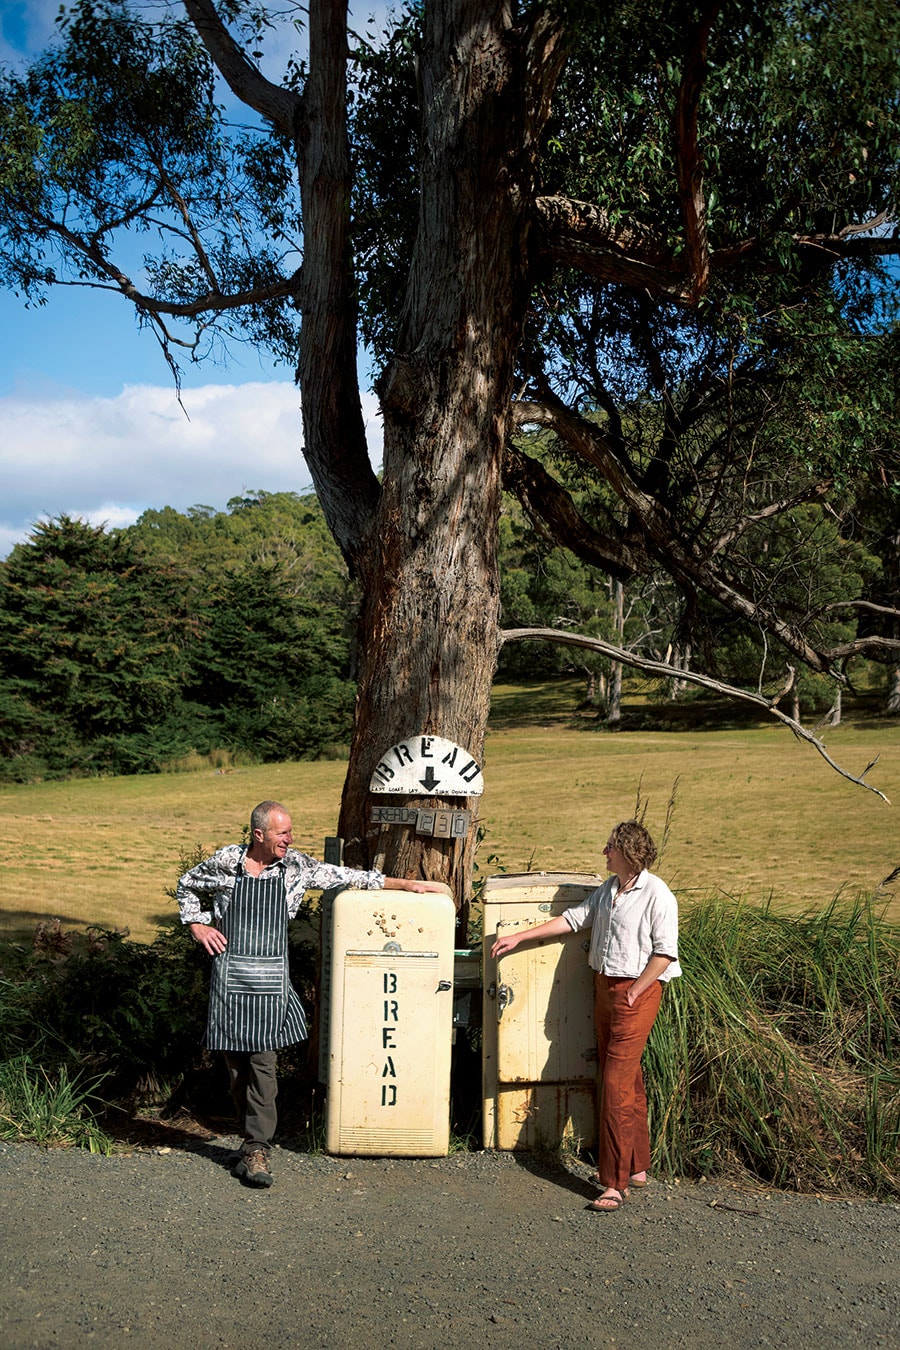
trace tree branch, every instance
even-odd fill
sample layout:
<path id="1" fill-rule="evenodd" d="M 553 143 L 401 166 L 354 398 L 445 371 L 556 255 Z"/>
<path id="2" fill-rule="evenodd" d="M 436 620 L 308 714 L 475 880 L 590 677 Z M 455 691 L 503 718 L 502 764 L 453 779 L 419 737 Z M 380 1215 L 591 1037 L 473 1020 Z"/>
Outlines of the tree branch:
<path id="1" fill-rule="evenodd" d="M 624 582 L 647 570 L 647 559 L 637 559 L 624 541 L 600 532 L 590 525 L 578 511 L 569 495 L 538 461 L 507 444 L 504 452 L 503 467 L 504 488 L 515 493 L 535 527 L 544 532 L 549 525 L 551 539 L 569 549 L 585 563 L 600 568 L 613 578 Z"/>
<path id="2" fill-rule="evenodd" d="M 309 11 L 310 58 L 305 100 L 306 123 L 298 143 L 304 238 L 304 282 L 298 358 L 298 382 L 301 389 L 306 458 L 327 522 L 354 576 L 358 575 L 382 490 L 369 460 L 359 390 L 357 324 L 357 293 L 350 234 L 350 205 L 353 181 L 347 129 L 347 0 L 311 0 Z"/>
<path id="3" fill-rule="evenodd" d="M 221 312 L 296 295 L 301 282 L 302 268 L 290 276 L 279 278 L 267 284 L 229 295 L 213 291 L 188 302 L 166 301 L 140 291 L 128 275 L 107 258 L 97 242 L 92 243 L 70 230 L 60 222 L 47 218 L 34 217 L 35 223 L 50 235 L 55 235 L 72 249 L 90 261 L 100 274 L 106 277 L 116 289 L 138 308 L 150 314 L 182 318 L 191 318 L 207 313 Z"/>
<path id="4" fill-rule="evenodd" d="M 209 284 L 211 293 L 219 293 L 218 281 L 202 240 L 191 216 L 187 203 L 170 178 L 162 164 L 157 161 L 157 168 L 162 186 L 175 204 L 182 219 L 194 250 Z"/>
<path id="5" fill-rule="evenodd" d="M 716 3 L 709 6 L 691 33 L 676 102 L 675 125 L 676 149 L 676 164 L 690 273 L 688 302 L 693 304 L 706 292 L 709 276 L 709 257 L 702 167 L 698 146 L 698 119 L 700 95 L 707 69 L 707 48 L 711 26 L 721 7 Z"/>
<path id="6" fill-rule="evenodd" d="M 529 22 L 525 32 L 526 76 L 530 89 L 529 109 L 532 115 L 525 120 L 524 133 L 524 151 L 536 162 L 539 154 L 540 134 L 548 118 L 552 96 L 567 54 L 564 41 L 565 26 L 560 16 L 549 12 L 545 7 L 539 7 Z"/>
<path id="7" fill-rule="evenodd" d="M 541 255 L 552 264 L 573 267 L 601 281 L 628 284 L 686 303 L 689 297 L 683 266 L 677 263 L 662 241 L 648 229 L 638 224 L 622 222 L 613 225 L 605 211 L 592 204 L 557 195 L 538 197 L 533 205 Z"/>
<path id="8" fill-rule="evenodd" d="M 211 0 L 184 0 L 185 10 L 216 66 L 236 97 L 271 123 L 274 128 L 293 141 L 298 136 L 303 102 L 300 96 L 267 80 L 230 35 Z"/>
<path id="9" fill-rule="evenodd" d="M 698 264 L 705 285 L 711 272 L 733 268 L 762 253 L 768 241 L 759 235 L 713 251 L 704 264 L 700 256 L 706 247 L 699 216 L 692 226 L 694 253 L 687 268 L 650 229 L 633 222 L 612 223 L 605 211 L 593 204 L 557 195 L 538 197 L 533 205 L 541 255 L 552 264 L 571 267 L 604 282 L 628 285 L 684 305 L 694 305 L 700 293 L 693 272 Z M 881 215 L 836 233 L 792 235 L 793 247 L 799 252 L 826 254 L 832 259 L 900 255 L 900 234 L 859 237 L 881 226 L 885 218 Z M 701 201 L 692 197 L 691 215 L 701 211 Z M 684 189 L 695 193 L 692 182 Z"/>
<path id="10" fill-rule="evenodd" d="M 730 530 L 722 533 L 709 546 L 710 555 L 719 553 L 746 533 L 753 525 L 788 511 L 801 504 L 812 501 L 828 492 L 833 486 L 833 480 L 825 480 L 810 485 L 790 497 L 770 504 L 758 512 L 745 516 Z"/>
<path id="11" fill-rule="evenodd" d="M 900 619 L 900 609 L 880 605 L 876 603 L 860 599 L 829 603 L 824 608 L 829 611 L 850 608 L 862 609 Z"/>
<path id="12" fill-rule="evenodd" d="M 775 696 L 769 697 L 726 684 L 709 676 L 643 657 L 599 639 L 556 629 L 527 628 L 501 631 L 499 635 L 501 645 L 510 642 L 531 640 L 556 642 L 565 645 L 590 649 L 611 659 L 660 678 L 675 679 L 690 682 L 760 708 L 788 726 L 795 735 L 813 746 L 839 775 L 873 793 L 890 805 L 889 800 L 885 794 L 865 781 L 865 775 L 877 762 L 877 757 L 858 777 L 844 769 L 829 756 L 822 741 L 777 706 L 794 684 L 795 672 L 790 666 L 787 682 Z"/>
<path id="13" fill-rule="evenodd" d="M 695 539 L 685 540 L 676 520 L 660 501 L 639 486 L 625 462 L 614 453 L 598 427 L 558 400 L 543 403 L 517 402 L 513 408 L 515 424 L 531 423 L 548 427 L 555 431 L 572 451 L 600 472 L 629 511 L 633 512 L 639 522 L 647 552 L 659 561 L 675 581 L 702 591 L 716 600 L 727 610 L 771 633 L 800 661 L 814 671 L 843 681 L 843 673 L 833 670 L 831 654 L 814 649 L 798 628 L 788 623 L 730 583 L 711 566 L 707 550 Z"/>
<path id="14" fill-rule="evenodd" d="M 887 651 L 900 651 L 900 640 L 876 635 L 857 638 L 846 643 L 836 645 L 828 650 L 828 655 L 835 659 L 845 658 L 875 649 L 881 649 Z"/>
<path id="15" fill-rule="evenodd" d="M 882 235 L 869 238 L 858 237 L 879 226 L 884 220 L 883 213 L 869 221 L 853 226 L 834 234 L 796 234 L 791 237 L 796 250 L 829 254 L 833 260 L 855 257 L 900 256 L 900 234 Z M 715 251 L 711 254 L 711 269 L 722 270 L 739 265 L 762 251 L 766 241 L 760 237 L 753 237 Z"/>

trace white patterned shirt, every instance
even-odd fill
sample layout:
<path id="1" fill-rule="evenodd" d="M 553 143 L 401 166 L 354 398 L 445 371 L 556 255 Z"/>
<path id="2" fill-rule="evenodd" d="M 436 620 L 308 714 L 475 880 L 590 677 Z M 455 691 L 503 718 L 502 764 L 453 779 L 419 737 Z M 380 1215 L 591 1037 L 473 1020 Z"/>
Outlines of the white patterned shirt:
<path id="1" fill-rule="evenodd" d="M 612 875 L 582 903 L 567 910 L 563 915 L 574 932 L 593 924 L 588 961 L 593 969 L 611 977 L 638 978 L 653 955 L 670 957 L 670 964 L 658 978 L 664 982 L 682 974 L 678 959 L 678 918 L 676 897 L 661 879 L 645 869 L 639 875 L 631 887 L 619 898 L 619 878 Z"/>
<path id="2" fill-rule="evenodd" d="M 247 845 L 230 845 L 222 848 L 184 874 L 179 880 L 176 895 L 183 924 L 210 924 L 221 917 L 231 897 L 237 877 L 243 870 L 243 862 L 247 849 Z M 384 874 L 377 870 L 367 871 L 324 863 L 289 848 L 283 859 L 276 859 L 258 875 L 267 878 L 277 875 L 275 869 L 282 868 L 287 904 L 287 918 L 292 919 L 297 913 L 306 891 L 310 889 L 323 890 L 340 885 L 347 885 L 362 889 L 381 889 L 384 884 Z"/>

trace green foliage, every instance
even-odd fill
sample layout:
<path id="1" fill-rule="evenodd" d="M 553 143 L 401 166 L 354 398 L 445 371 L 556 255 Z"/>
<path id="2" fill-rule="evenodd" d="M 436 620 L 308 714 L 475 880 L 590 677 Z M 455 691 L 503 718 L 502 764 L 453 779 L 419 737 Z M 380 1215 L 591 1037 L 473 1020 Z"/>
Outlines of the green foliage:
<path id="1" fill-rule="evenodd" d="M 765 525 L 748 530 L 733 553 L 734 563 L 748 578 L 764 564 L 769 591 L 778 595 L 779 612 L 808 635 L 817 648 L 851 640 L 856 634 L 857 618 L 853 609 L 840 607 L 845 596 L 863 596 L 879 581 L 881 562 L 855 537 L 855 513 L 848 512 L 844 529 L 833 511 L 810 505 L 798 505 Z M 732 677 L 752 685 L 762 678 L 777 683 L 790 659 L 778 642 L 767 642 L 762 633 L 722 615 L 718 608 L 701 603 L 694 610 L 692 630 L 706 669 L 712 672 L 727 670 Z M 830 680 L 801 669 L 795 684 L 802 702 L 824 709 L 833 701 L 836 685 Z"/>
<path id="2" fill-rule="evenodd" d="M 352 713 L 353 688 L 336 669 L 336 656 L 343 648 L 346 669 L 346 616 L 339 611 L 293 598 L 288 579 L 276 563 L 265 567 L 249 566 L 224 581 L 194 653 L 188 694 L 218 716 L 226 745 L 254 749 L 263 758 L 294 758 L 346 735 Z"/>
<path id="3" fill-rule="evenodd" d="M 285 279 L 284 262 L 297 248 L 297 204 L 291 188 L 291 161 L 279 139 L 261 132 L 232 133 L 216 100 L 211 60 L 189 21 L 169 13 L 150 23 L 119 0 L 81 0 L 60 18 L 59 41 L 22 78 L 4 70 L 0 88 L 0 282 L 41 303 L 47 287 L 67 277 L 124 291 L 136 299 L 140 323 L 155 323 L 154 311 L 139 301 L 133 283 L 121 274 L 122 235 L 153 236 L 154 250 L 137 263 L 157 299 L 167 305 L 187 304 L 214 291 L 265 289 Z M 217 351 L 223 336 L 260 341 L 290 361 L 296 344 L 296 324 L 289 308 L 262 298 L 239 316 L 227 312 L 202 326 L 191 346 L 196 357 Z M 186 219 L 199 251 L 185 247 Z M 174 366 L 164 328 L 156 331 Z"/>
<path id="4" fill-rule="evenodd" d="M 712 247 L 764 234 L 777 256 L 780 234 L 809 226 L 815 213 L 868 214 L 874 202 L 896 201 L 896 106 L 889 93 L 896 89 L 898 16 L 890 0 L 854 3 L 755 6 L 728 3 L 717 8 L 704 69 L 699 115 Z M 684 75 L 685 57 L 702 19 L 697 6 L 679 0 L 609 6 L 581 4 L 570 10 L 573 57 L 565 72 L 556 116 L 547 129 L 547 159 L 553 187 L 582 200 L 603 202 L 616 217 L 642 220 L 678 243 L 681 223 L 670 181 L 677 95 Z"/>
<path id="5" fill-rule="evenodd" d="M 4 951 L 3 966 L 11 969 L 4 987 L 6 998 L 15 1013 L 3 1047 L 4 1054 L 26 1054 L 46 1065 L 76 1065 L 98 1077 L 103 1075 L 107 1091 L 117 1096 L 139 1093 L 158 1083 L 177 1081 L 196 1063 L 206 1006 L 204 960 L 175 922 L 150 946 L 128 941 L 126 932 L 91 928 L 84 935 L 64 931 L 58 921 L 38 926 L 32 951 L 26 955 Z"/>
<path id="6" fill-rule="evenodd" d="M 205 970 L 194 945 L 174 925 L 149 946 L 127 941 L 125 932 L 92 928 L 81 934 L 64 931 L 58 920 L 39 925 L 30 951 L 10 942 L 0 944 L 0 1133 L 6 1138 L 28 1138 L 44 1144 L 76 1144 L 97 1151 L 109 1151 L 110 1142 L 95 1117 L 112 1101 L 136 1102 L 166 1094 L 195 1077 L 201 1062 L 200 1039 L 205 1013 Z"/>
<path id="7" fill-rule="evenodd" d="M 66 517 L 37 524 L 27 545 L 17 545 L 0 570 L 0 662 L 3 672 L 1 699 L 7 713 L 2 740 L 3 757 L 13 762 L 11 776 L 22 776 L 21 758 L 43 761 L 47 772 L 117 770 L 142 760 L 141 743 L 146 734 L 135 731 L 164 721 L 179 691 L 181 652 L 190 630 L 185 596 L 171 567 L 147 567 L 127 538 Z"/>
<path id="8" fill-rule="evenodd" d="M 550 305 L 546 286 L 533 300 L 520 359 L 522 386 L 538 403 L 553 393 L 596 428 L 609 458 L 601 465 L 561 437 L 544 439 L 539 457 L 608 551 L 624 553 L 646 594 L 645 625 L 663 651 L 691 646 L 695 664 L 737 682 L 782 682 L 784 662 L 801 663 L 773 640 L 773 614 L 820 651 L 854 638 L 857 613 L 844 603 L 872 595 L 878 566 L 847 541 L 866 542 L 854 519 L 854 502 L 874 492 L 883 513 L 900 475 L 900 444 L 896 425 L 897 319 L 896 264 L 860 252 L 840 262 L 812 241 L 822 232 L 856 232 L 865 221 L 896 219 L 898 170 L 898 13 L 894 5 L 719 7 L 704 45 L 694 5 L 651 3 L 569 8 L 571 55 L 563 72 L 545 142 L 543 190 L 596 204 L 611 222 L 685 259 L 683 202 L 672 188 L 679 150 L 691 138 L 678 131 L 685 79 L 699 81 L 696 187 L 702 186 L 702 238 L 713 259 L 706 293 L 693 307 L 646 296 L 636 284 L 600 284 L 584 271 L 558 269 Z M 610 484 L 623 472 L 650 504 L 624 513 Z M 547 513 L 549 533 L 578 552 L 588 535 L 565 537 Z M 810 675 L 801 693 L 825 701 L 825 679 Z M 692 560 L 686 569 L 677 564 L 677 549 Z"/>
<path id="9" fill-rule="evenodd" d="M 60 1067 L 55 1077 L 51 1078 L 44 1069 L 33 1065 L 26 1055 L 0 1064 L 0 1138 L 30 1141 L 46 1147 L 74 1146 L 87 1148 L 92 1153 L 110 1154 L 112 1150 L 112 1142 L 91 1114 L 92 1103 L 101 1104 L 94 1091 L 95 1084 L 85 1083 L 78 1074 L 72 1079 L 65 1065 Z"/>
<path id="10" fill-rule="evenodd" d="M 795 920 L 767 910 L 713 901 L 690 910 L 683 921 L 680 948 L 685 974 L 666 988 L 662 1010 L 648 1044 L 645 1064 L 657 1164 L 675 1175 L 696 1176 L 745 1169 L 765 1184 L 804 1190 L 862 1189 L 885 1195 L 900 1195 L 900 1083 L 895 1060 L 900 1038 L 900 948 L 895 930 L 880 918 L 873 902 L 831 907 Z"/>
<path id="11" fill-rule="evenodd" d="M 109 532 L 66 517 L 37 525 L 28 543 L 17 546 L 0 570 L 0 692 L 2 777 L 16 781 L 73 773 L 155 771 L 168 762 L 221 749 L 265 760 L 311 756 L 347 738 L 352 714 L 351 643 L 355 595 L 314 498 L 261 492 L 231 501 L 227 513 L 195 508 L 185 516 L 170 509 L 147 511 L 131 529 Z"/>

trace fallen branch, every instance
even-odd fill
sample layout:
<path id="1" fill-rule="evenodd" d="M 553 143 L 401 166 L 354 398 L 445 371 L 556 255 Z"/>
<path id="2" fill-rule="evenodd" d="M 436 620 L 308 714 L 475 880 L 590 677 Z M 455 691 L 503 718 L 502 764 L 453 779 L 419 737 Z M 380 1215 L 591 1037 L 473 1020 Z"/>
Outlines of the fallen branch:
<path id="1" fill-rule="evenodd" d="M 790 666 L 786 684 L 776 695 L 769 697 L 730 685 L 706 675 L 678 668 L 665 662 L 644 657 L 617 647 L 601 639 L 562 630 L 541 628 L 525 628 L 512 630 L 502 630 L 499 634 L 501 645 L 509 642 L 530 640 L 552 642 L 589 649 L 625 665 L 655 676 L 691 682 L 733 699 L 751 704 L 762 709 L 789 727 L 795 736 L 811 744 L 835 772 L 849 781 L 868 790 L 890 804 L 888 797 L 881 791 L 865 781 L 865 775 L 878 763 L 878 756 L 868 765 L 861 775 L 855 776 L 835 762 L 827 752 L 823 742 L 799 722 L 782 711 L 777 705 L 793 685 L 795 671 Z"/>

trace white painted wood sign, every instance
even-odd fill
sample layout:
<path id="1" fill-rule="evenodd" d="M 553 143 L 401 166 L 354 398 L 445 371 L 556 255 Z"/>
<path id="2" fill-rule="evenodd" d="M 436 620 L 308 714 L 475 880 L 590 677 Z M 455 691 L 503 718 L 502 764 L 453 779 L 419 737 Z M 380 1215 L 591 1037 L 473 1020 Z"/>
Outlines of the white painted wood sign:
<path id="1" fill-rule="evenodd" d="M 369 790 L 373 793 L 389 793 L 415 795 L 474 796 L 483 794 L 484 784 L 480 765 L 465 749 L 451 741 L 437 736 L 419 735 L 394 745 L 383 754 L 371 778 Z"/>

